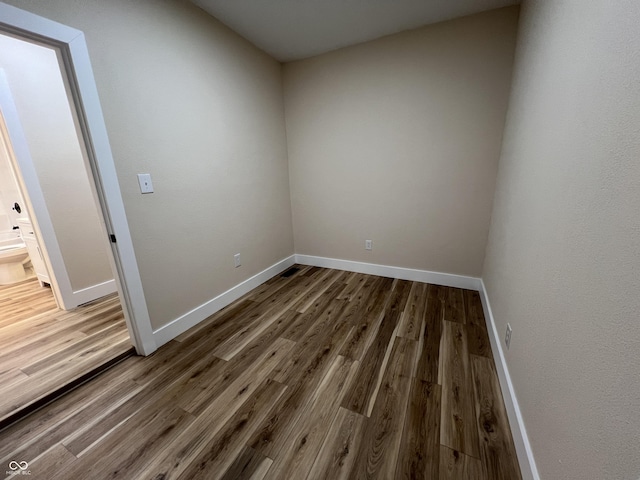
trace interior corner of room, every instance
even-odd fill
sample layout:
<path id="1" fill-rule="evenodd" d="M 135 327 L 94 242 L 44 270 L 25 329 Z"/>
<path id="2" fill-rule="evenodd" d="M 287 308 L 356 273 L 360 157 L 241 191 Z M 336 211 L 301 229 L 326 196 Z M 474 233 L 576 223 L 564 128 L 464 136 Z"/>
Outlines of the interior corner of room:
<path id="1" fill-rule="evenodd" d="M 637 478 L 640 467 L 639 368 L 640 206 L 638 125 L 640 121 L 640 3 L 628 1 L 535 0 L 410 30 L 298 60 L 280 62 L 190 2 L 144 0 L 83 3 L 82 9 L 63 0 L 3 0 L 9 4 L 83 32 L 95 82 L 105 133 L 107 156 L 94 162 L 77 153 L 60 155 L 66 161 L 80 161 L 93 175 L 82 192 L 64 168 L 67 186 L 56 192 L 46 177 L 60 173 L 37 140 L 27 143 L 51 220 L 72 294 L 104 283 L 122 295 L 130 332 L 139 353 L 150 353 L 296 263 L 469 289 L 480 292 L 495 362 L 523 477 L 532 479 Z M 35 103 L 27 81 L 14 83 L 6 73 L 17 110 L 35 107 L 32 117 L 19 115 L 28 140 L 33 119 L 45 133 L 62 124 L 43 113 L 46 101 Z M 22 219 L 3 198 L 20 196 L 6 164 L 0 158 L 0 240 L 17 238 Z M 69 211 L 95 205 L 93 226 L 82 231 L 102 241 L 80 241 L 75 223 L 89 214 Z M 107 232 L 118 238 L 113 255 L 87 247 L 106 244 Z M 154 192 L 141 194 L 140 173 L 149 173 Z M 69 114 L 74 136 L 85 127 Z M 105 142 L 96 142 L 95 152 L 105 152 Z M 0 44 L 15 39 L 0 34 Z M 0 28 L 7 22 L 0 8 Z"/>

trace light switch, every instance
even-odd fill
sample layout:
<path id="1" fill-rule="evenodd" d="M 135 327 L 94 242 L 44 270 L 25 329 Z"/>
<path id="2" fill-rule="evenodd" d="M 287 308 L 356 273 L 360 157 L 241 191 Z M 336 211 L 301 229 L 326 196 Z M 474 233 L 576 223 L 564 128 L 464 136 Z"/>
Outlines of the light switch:
<path id="1" fill-rule="evenodd" d="M 151 177 L 151 175 L 147 173 L 145 174 L 138 174 L 138 180 L 140 188 L 141 193 L 143 194 L 152 193 L 154 192 Z"/>

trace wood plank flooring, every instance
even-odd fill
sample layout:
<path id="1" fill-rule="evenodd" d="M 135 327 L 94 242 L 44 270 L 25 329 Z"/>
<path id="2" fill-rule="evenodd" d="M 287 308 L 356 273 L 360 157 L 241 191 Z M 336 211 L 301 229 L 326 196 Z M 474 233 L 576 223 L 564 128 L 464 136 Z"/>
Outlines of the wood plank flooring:
<path id="1" fill-rule="evenodd" d="M 0 432 L 0 463 L 27 461 L 33 478 L 212 479 L 521 479 L 477 292 L 326 269 L 296 266 L 294 274 L 277 276 L 147 357 L 132 357 L 27 418 Z"/>
<path id="2" fill-rule="evenodd" d="M 12 285 L 0 285 L 0 423 L 22 409 L 26 408 L 60 388 L 132 348 L 119 299 L 115 294 L 97 300 L 70 311 L 63 311 L 58 308 L 50 288 L 42 286 L 34 279 Z"/>

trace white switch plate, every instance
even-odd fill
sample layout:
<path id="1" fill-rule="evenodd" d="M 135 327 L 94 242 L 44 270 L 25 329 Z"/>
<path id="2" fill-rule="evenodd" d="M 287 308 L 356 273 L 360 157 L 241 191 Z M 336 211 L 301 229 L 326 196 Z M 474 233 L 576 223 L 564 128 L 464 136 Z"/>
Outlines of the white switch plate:
<path id="1" fill-rule="evenodd" d="M 153 193 L 154 191 L 152 182 L 151 177 L 151 175 L 147 173 L 148 174 L 138 174 L 138 180 L 140 188 L 142 194 Z"/>
<path id="2" fill-rule="evenodd" d="M 368 250 L 372 250 L 372 240 L 365 240 L 365 249 Z"/>
<path id="3" fill-rule="evenodd" d="M 236 268 L 241 266 L 240 253 L 234 255 L 234 263 Z"/>

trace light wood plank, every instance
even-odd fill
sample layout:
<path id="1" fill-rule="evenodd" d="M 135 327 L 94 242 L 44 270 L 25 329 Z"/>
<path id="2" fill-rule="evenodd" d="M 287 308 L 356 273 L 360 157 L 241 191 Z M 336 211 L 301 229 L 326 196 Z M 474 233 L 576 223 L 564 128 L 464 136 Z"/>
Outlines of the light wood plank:
<path id="1" fill-rule="evenodd" d="M 17 284 L 0 287 L 0 421 L 25 409 L 39 400 L 94 369 L 131 349 L 120 301 L 116 295 L 109 295 L 68 311 L 58 310 L 51 289 L 42 287 L 33 279 Z"/>
<path id="2" fill-rule="evenodd" d="M 40 456 L 29 462 L 29 466 L 28 471 L 31 473 L 30 478 L 54 478 L 55 472 L 60 472 L 72 467 L 77 460 L 75 456 L 68 451 L 63 445 L 57 444 Z M 21 479 L 21 476 L 16 477 Z"/>

